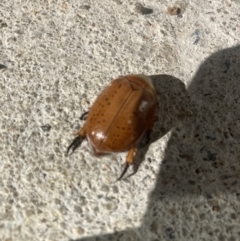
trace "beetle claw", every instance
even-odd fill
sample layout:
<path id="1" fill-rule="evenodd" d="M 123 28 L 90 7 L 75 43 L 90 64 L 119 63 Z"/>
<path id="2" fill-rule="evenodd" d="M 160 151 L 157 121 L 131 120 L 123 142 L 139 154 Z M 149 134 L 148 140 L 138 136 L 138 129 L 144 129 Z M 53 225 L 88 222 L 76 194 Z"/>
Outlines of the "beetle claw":
<path id="1" fill-rule="evenodd" d="M 126 163 L 122 173 L 118 179 L 117 178 L 116 182 L 121 180 L 127 171 L 130 165 L 128 164 L 130 163 Z"/>
<path id="2" fill-rule="evenodd" d="M 76 137 L 72 142 L 67 149 L 67 154 L 68 156 L 68 153 L 70 156 L 81 144 L 83 139 L 84 139 L 83 137 L 79 135 L 79 136 Z M 71 153 L 70 154 L 69 153 L 70 151 L 71 149 Z"/>

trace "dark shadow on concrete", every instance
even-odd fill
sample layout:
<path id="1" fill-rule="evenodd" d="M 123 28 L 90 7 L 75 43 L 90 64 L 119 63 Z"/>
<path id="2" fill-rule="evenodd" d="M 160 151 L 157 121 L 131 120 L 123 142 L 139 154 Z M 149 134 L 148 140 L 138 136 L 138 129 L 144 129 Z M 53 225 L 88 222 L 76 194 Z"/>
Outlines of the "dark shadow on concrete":
<path id="1" fill-rule="evenodd" d="M 158 120 L 154 128 L 152 142 L 156 141 L 172 128 L 172 134 L 167 146 L 158 176 L 155 188 L 149 195 L 149 201 L 144 220 L 142 226 L 120 232 L 96 237 L 78 239 L 78 241 L 109 240 L 179 240 L 179 236 L 186 237 L 186 240 L 194 240 L 194 234 L 197 238 L 200 234 L 192 232 L 192 237 L 188 236 L 188 229 L 193 223 L 188 213 L 187 204 L 183 201 L 203 197 L 210 200 L 222 193 L 231 195 L 240 201 L 240 113 L 240 45 L 232 48 L 222 50 L 212 55 L 201 65 L 188 89 L 188 94 L 180 80 L 173 77 L 164 75 L 152 76 L 159 98 Z M 161 212 L 169 202 L 183 202 L 186 210 L 173 210 L 171 215 L 163 217 Z M 222 217 L 210 212 L 204 214 L 214 218 L 214 222 L 218 222 Z M 181 228 L 182 233 L 176 233 L 174 228 L 184 224 Z M 212 211 L 219 209 L 216 204 Z M 197 222 L 201 226 L 201 216 Z"/>

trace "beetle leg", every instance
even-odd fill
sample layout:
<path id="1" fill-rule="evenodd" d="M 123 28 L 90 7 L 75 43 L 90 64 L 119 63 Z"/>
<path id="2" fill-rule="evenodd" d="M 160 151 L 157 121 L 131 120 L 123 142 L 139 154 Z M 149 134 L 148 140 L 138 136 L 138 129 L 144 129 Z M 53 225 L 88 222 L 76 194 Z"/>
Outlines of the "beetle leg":
<path id="1" fill-rule="evenodd" d="M 120 176 L 116 181 L 120 181 L 123 177 L 127 171 L 129 167 L 129 166 L 133 164 L 134 156 L 136 151 L 136 147 L 135 146 L 131 148 L 128 153 L 126 159 L 125 167 L 124 168 L 121 175 Z"/>
<path id="2" fill-rule="evenodd" d="M 144 140 L 145 139 L 143 143 L 140 143 L 140 148 L 143 148 L 147 146 L 150 142 L 152 130 L 150 129 L 148 129 L 145 134 L 144 136 Z"/>
<path id="3" fill-rule="evenodd" d="M 86 120 L 87 116 L 89 112 L 90 111 L 87 111 L 85 112 L 81 115 L 80 120 Z"/>
<path id="4" fill-rule="evenodd" d="M 71 151 L 70 155 L 80 146 L 82 142 L 86 137 L 86 129 L 84 125 L 83 128 L 78 132 L 78 136 L 74 139 L 67 149 L 67 156 L 69 153 L 71 149 Z"/>
<path id="5" fill-rule="evenodd" d="M 130 163 L 125 163 L 125 166 L 123 170 L 121 175 L 120 176 L 116 181 L 120 181 L 123 177 L 127 171 L 130 165 L 128 164 Z"/>

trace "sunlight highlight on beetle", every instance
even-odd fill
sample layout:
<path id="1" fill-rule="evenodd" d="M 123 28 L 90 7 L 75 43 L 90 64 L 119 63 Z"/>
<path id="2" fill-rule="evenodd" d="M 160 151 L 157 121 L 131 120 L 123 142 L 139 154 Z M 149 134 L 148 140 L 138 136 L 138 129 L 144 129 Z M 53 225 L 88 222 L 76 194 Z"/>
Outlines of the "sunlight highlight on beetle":
<path id="1" fill-rule="evenodd" d="M 142 101 L 139 107 L 139 109 L 142 113 L 143 112 L 145 111 L 145 107 L 147 107 L 148 103 L 147 101 Z"/>
<path id="2" fill-rule="evenodd" d="M 94 136 L 99 140 L 103 140 L 105 136 L 106 135 L 102 132 L 98 131 L 97 132 L 93 131 L 92 130 L 91 135 Z"/>

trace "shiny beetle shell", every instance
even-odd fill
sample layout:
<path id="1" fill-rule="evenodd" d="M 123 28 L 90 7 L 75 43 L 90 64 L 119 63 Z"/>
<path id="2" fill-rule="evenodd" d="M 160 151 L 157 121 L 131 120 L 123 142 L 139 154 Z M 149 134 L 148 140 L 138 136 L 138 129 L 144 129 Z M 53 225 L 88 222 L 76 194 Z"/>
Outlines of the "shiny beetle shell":
<path id="1" fill-rule="evenodd" d="M 93 149 L 96 154 L 102 154 L 116 152 L 129 151 L 126 160 L 126 167 L 124 172 L 120 178 L 121 178 L 126 171 L 129 165 L 133 163 L 133 159 L 136 149 L 137 144 L 146 132 L 152 129 L 154 122 L 157 103 L 157 99 L 155 90 L 152 84 L 151 79 L 143 75 L 127 75 L 114 80 L 101 92 L 90 109 L 85 124 L 79 132 L 78 135 L 69 147 L 68 152 L 72 148 L 72 152 L 79 146 L 84 138 L 87 138 Z"/>
<path id="2" fill-rule="evenodd" d="M 88 139 L 96 153 L 116 152 L 120 152 L 128 150 L 133 146 L 134 146 L 139 139 L 146 131 L 148 129 L 152 127 L 155 115 L 156 103 L 156 97 L 155 92 L 149 82 L 146 82 L 146 77 L 138 76 L 126 76 L 112 81 L 110 85 L 103 90 L 94 103 L 89 112 L 86 122 L 86 130 Z"/>

